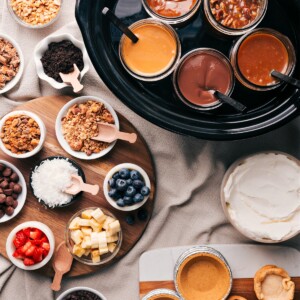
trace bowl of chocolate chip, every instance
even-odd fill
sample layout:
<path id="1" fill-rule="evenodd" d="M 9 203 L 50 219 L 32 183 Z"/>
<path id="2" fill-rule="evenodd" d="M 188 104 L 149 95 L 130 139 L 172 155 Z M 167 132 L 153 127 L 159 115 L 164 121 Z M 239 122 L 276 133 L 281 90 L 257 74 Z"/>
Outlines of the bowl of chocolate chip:
<path id="1" fill-rule="evenodd" d="M 64 83 L 59 73 L 68 74 L 74 71 L 74 63 L 80 71 L 79 80 L 80 82 L 89 69 L 88 55 L 83 43 L 69 34 L 61 34 L 59 35 L 51 35 L 39 42 L 34 51 L 34 57 L 37 73 L 39 78 L 49 83 L 53 87 L 57 89 L 63 89 L 61 88 L 71 87 L 71 85 Z"/>
<path id="2" fill-rule="evenodd" d="M 8 221 L 15 217 L 21 210 L 24 205 L 26 199 L 27 191 L 25 179 L 19 169 L 10 163 L 4 160 L 0 160 L 0 224 Z"/>
<path id="3" fill-rule="evenodd" d="M 24 68 L 24 58 L 20 47 L 16 41 L 7 35 L 1 33 L 0 36 L 0 94 L 6 93 L 14 87 L 19 81 L 22 75 Z"/>
<path id="4" fill-rule="evenodd" d="M 106 300 L 108 299 L 102 295 L 104 294 L 102 294 L 96 290 L 88 287 L 73 287 L 75 288 L 71 288 L 62 293 L 56 300 L 78 300 L 82 299 L 91 300 Z"/>

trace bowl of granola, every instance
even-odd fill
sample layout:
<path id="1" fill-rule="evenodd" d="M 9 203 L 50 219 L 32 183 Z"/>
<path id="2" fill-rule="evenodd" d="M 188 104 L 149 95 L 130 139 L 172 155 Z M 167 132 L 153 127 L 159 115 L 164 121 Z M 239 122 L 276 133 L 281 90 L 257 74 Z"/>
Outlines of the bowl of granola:
<path id="1" fill-rule="evenodd" d="M 46 135 L 46 128 L 43 122 L 39 116 L 34 113 L 28 111 L 18 110 L 19 111 L 14 111 L 6 115 L 1 119 L 0 124 L 0 148 L 3 152 L 9 156 L 16 158 L 27 158 L 32 156 L 38 153 L 42 148 L 45 141 Z"/>
<path id="2" fill-rule="evenodd" d="M 16 41 L 7 35 L 1 33 L 0 36 L 0 94 L 6 93 L 16 85 L 19 81 L 22 75 L 24 68 L 24 59 L 23 54 L 20 47 Z"/>
<path id="3" fill-rule="evenodd" d="M 116 142 L 108 143 L 92 140 L 93 137 L 98 135 L 98 128 L 97 123 L 103 123 L 114 124 L 119 130 L 119 121 L 116 113 L 109 103 L 99 98 L 91 96 L 82 96 L 72 100 L 62 107 L 57 116 L 55 127 L 57 140 L 65 151 L 74 157 L 85 160 L 91 160 L 99 158 L 105 155 L 112 150 Z"/>

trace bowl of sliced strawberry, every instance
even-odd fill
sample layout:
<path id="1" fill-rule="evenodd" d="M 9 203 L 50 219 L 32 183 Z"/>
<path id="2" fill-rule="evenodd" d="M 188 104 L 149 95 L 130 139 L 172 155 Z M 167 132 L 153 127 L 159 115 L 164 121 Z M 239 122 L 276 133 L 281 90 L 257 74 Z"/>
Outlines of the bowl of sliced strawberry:
<path id="1" fill-rule="evenodd" d="M 30 221 L 21 224 L 14 228 L 10 233 L 7 239 L 6 246 L 7 255 L 13 264 L 22 269 L 27 270 L 35 270 L 40 268 L 47 264 L 50 260 L 53 254 L 55 246 L 55 241 L 54 236 L 50 228 L 46 225 L 40 222 L 34 221 Z"/>

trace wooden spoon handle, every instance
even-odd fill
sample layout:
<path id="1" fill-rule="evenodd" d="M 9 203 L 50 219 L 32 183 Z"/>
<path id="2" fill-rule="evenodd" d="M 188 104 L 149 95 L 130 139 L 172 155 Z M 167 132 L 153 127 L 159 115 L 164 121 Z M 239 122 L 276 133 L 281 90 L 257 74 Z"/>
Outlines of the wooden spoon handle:
<path id="1" fill-rule="evenodd" d="M 99 185 L 95 185 L 85 184 L 85 183 L 81 185 L 81 190 L 85 192 L 87 192 L 93 195 L 94 195 L 98 194 L 100 188 Z"/>
<path id="2" fill-rule="evenodd" d="M 79 82 L 78 78 L 73 78 L 71 82 L 70 82 L 73 87 L 74 94 L 75 93 L 77 93 L 83 89 L 83 85 Z"/>
<path id="3" fill-rule="evenodd" d="M 55 275 L 53 279 L 53 281 L 51 285 L 51 289 L 55 291 L 59 291 L 61 288 L 61 284 L 63 273 L 59 271 L 56 271 Z"/>
<path id="4" fill-rule="evenodd" d="M 128 133 L 122 132 L 118 132 L 116 136 L 117 138 L 118 139 L 130 142 L 131 143 L 135 143 L 137 139 L 137 135 L 134 133 Z"/>

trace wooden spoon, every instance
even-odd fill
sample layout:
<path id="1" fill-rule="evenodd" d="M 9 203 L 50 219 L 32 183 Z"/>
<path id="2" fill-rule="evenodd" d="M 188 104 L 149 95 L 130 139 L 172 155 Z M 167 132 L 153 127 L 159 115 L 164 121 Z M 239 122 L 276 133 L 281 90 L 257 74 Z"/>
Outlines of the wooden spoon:
<path id="1" fill-rule="evenodd" d="M 75 93 L 77 93 L 83 89 L 83 85 L 79 82 L 78 78 L 80 74 L 80 70 L 78 68 L 76 64 L 74 64 L 73 67 L 74 67 L 74 71 L 70 73 L 66 74 L 60 72 L 59 74 L 64 83 L 70 83 L 73 87 L 74 94 Z"/>
<path id="2" fill-rule="evenodd" d="M 61 285 L 62 277 L 65 273 L 69 272 L 71 268 L 73 260 L 73 257 L 68 250 L 66 245 L 65 242 L 61 242 L 58 246 L 56 250 L 52 265 L 55 272 L 55 275 L 52 282 L 51 289 L 55 291 L 59 291 L 61 289 Z"/>
<path id="3" fill-rule="evenodd" d="M 103 123 L 98 123 L 98 135 L 91 138 L 94 140 L 111 143 L 112 142 L 118 139 L 130 142 L 131 143 L 135 143 L 137 139 L 137 135 L 134 133 L 127 133 L 119 131 L 115 125 Z"/>
<path id="4" fill-rule="evenodd" d="M 87 192 L 93 195 L 96 195 L 99 191 L 100 188 L 99 185 L 92 185 L 84 183 L 81 176 L 79 176 L 74 174 L 70 176 L 72 177 L 72 183 L 70 187 L 69 187 L 63 192 L 73 195 L 75 195 L 82 191 Z"/>

